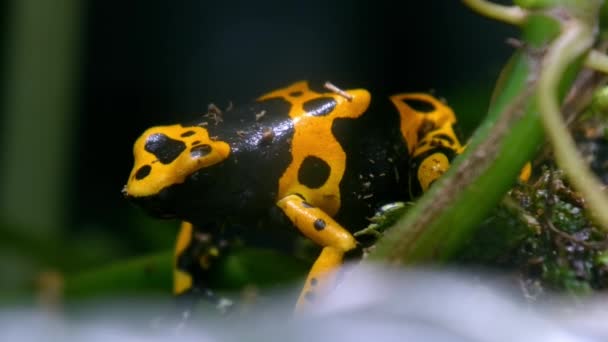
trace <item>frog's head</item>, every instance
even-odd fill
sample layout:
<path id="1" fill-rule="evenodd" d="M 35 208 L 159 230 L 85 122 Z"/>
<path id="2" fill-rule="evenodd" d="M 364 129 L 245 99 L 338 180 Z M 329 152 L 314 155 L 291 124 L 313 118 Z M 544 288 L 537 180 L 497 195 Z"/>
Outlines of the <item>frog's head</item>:
<path id="1" fill-rule="evenodd" d="M 229 157 L 230 147 L 226 142 L 213 139 L 205 128 L 201 126 L 183 126 L 177 125 L 152 127 L 144 132 L 137 140 L 133 148 L 134 160 L 134 166 L 130 174 L 128 181 L 123 190 L 124 195 L 139 202 L 155 202 L 165 189 L 174 185 L 181 184 L 191 175 L 202 169 L 219 163 Z M 157 212 L 159 208 L 145 208 Z M 161 211 L 156 214 L 165 215 Z"/>

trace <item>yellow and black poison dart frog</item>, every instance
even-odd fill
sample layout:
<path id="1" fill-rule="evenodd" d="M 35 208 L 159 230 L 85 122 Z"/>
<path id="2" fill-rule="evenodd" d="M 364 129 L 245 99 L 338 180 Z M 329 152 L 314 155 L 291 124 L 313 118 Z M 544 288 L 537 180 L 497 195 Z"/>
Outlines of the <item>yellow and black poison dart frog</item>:
<path id="1" fill-rule="evenodd" d="M 296 307 L 300 309 L 312 304 L 333 286 L 335 270 L 342 264 L 345 253 L 355 250 L 359 245 L 351 233 L 365 227 L 376 210 L 383 204 L 410 199 L 424 191 L 448 169 L 451 159 L 463 149 L 453 130 L 456 119 L 451 109 L 442 102 L 427 94 L 400 94 L 390 97 L 389 110 L 369 111 L 371 96 L 367 90 L 359 89 L 342 91 L 334 87 L 315 87 L 303 81 L 263 95 L 250 105 L 235 108 L 222 114 L 201 116 L 191 123 L 149 128 L 134 144 L 134 166 L 124 190 L 126 196 L 157 216 L 181 219 L 183 223 L 177 240 L 174 288 L 176 294 L 198 291 L 209 297 L 213 294 L 206 288 L 205 273 L 213 259 L 220 256 L 228 241 L 227 234 L 254 230 L 257 242 L 273 238 L 269 235 L 259 234 L 255 227 L 273 227 L 286 232 L 296 230 L 323 248 L 308 275 Z"/>

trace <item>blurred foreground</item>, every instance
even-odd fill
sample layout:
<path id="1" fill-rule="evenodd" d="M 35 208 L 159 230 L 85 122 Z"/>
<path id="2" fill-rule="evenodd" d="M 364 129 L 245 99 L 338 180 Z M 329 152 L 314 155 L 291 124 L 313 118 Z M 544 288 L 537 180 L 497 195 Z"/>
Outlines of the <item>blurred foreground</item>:
<path id="1" fill-rule="evenodd" d="M 237 308 L 225 317 L 195 315 L 185 322 L 170 314 L 176 310 L 174 306 L 143 301 L 119 300 L 84 304 L 66 315 L 22 307 L 0 311 L 0 340 L 63 341 L 161 341 L 178 339 L 182 341 L 262 341 L 274 340 L 307 341 L 333 340 L 366 341 L 370 340 L 391 341 L 417 340 L 432 341 L 602 341 L 608 340 L 606 297 L 597 296 L 575 302 L 562 298 L 553 298 L 548 302 L 532 306 L 524 302 L 514 280 L 489 274 L 482 276 L 464 273 L 415 270 L 407 272 L 389 272 L 367 267 L 358 267 L 348 271 L 343 281 L 332 295 L 314 311 L 293 319 L 290 313 L 297 289 L 278 293 L 262 300 L 247 309 Z"/>

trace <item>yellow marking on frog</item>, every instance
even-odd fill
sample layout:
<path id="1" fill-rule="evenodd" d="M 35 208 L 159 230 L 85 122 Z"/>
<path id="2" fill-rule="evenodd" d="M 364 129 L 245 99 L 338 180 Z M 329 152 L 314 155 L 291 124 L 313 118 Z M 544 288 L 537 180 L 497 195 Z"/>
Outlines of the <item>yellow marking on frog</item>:
<path id="1" fill-rule="evenodd" d="M 162 189 L 174 184 L 183 183 L 187 177 L 202 168 L 216 164 L 226 159 L 230 153 L 230 146 L 225 141 L 217 141 L 210 138 L 208 132 L 205 128 L 197 126 L 170 125 L 172 126 L 156 126 L 145 131 L 137 140 L 133 148 L 134 160 L 134 166 L 129 177 L 126 188 L 127 196 L 142 197 L 158 194 Z M 182 142 L 185 148 L 176 157 L 166 164 L 155 155 L 146 149 L 146 144 L 149 143 L 149 139 L 160 136 L 168 138 L 173 142 Z M 141 178 L 141 171 L 147 167 L 147 173 Z"/>
<path id="2" fill-rule="evenodd" d="M 341 95 L 333 92 L 318 93 L 309 89 L 307 82 L 302 81 L 285 88 L 269 93 L 259 98 L 259 101 L 272 98 L 283 98 L 292 104 L 289 115 L 294 125 L 294 132 L 291 147 L 292 161 L 279 180 L 279 188 L 277 196 L 277 200 L 292 194 L 300 194 L 310 203 L 321 208 L 331 216 L 335 215 L 340 207 L 340 192 L 339 185 L 345 170 L 346 155 L 342 147 L 331 132 L 334 119 L 339 118 L 356 118 L 362 115 L 368 107 L 370 102 L 370 95 L 368 91 L 363 89 L 350 90 L 344 91 L 353 98 L 348 99 Z M 310 156 L 318 157 L 329 166 L 329 175 L 321 186 L 312 188 L 300 183 L 298 179 L 298 172 L 304 160 Z M 307 101 L 319 99 L 320 98 L 332 98 L 336 106 L 327 114 L 315 116 L 305 110 L 304 105 Z"/>

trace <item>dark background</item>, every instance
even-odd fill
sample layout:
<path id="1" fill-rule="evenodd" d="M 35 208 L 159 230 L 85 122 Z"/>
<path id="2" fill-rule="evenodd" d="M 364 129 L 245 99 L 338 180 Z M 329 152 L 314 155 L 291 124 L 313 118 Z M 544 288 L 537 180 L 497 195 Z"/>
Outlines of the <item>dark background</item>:
<path id="1" fill-rule="evenodd" d="M 503 41 L 516 33 L 511 28 L 476 15 L 458 1 L 218 1 L 193 1 L 141 0 L 123 1 L 91 0 L 82 3 L 79 15 L 76 73 L 74 80 L 70 135 L 66 139 L 67 157 L 63 174 L 65 192 L 57 195 L 63 219 L 52 228 L 60 233 L 52 235 L 65 243 L 95 249 L 94 243 L 102 244 L 96 261 L 103 262 L 117 257 L 171 247 L 175 231 L 148 218 L 121 198 L 120 191 L 130 171 L 132 161 L 131 146 L 138 135 L 151 125 L 165 124 L 203 113 L 211 101 L 220 107 L 246 102 L 268 91 L 301 79 L 329 80 L 343 88 L 360 87 L 369 89 L 376 98 L 404 91 L 432 91 L 448 100 L 458 114 L 463 137 L 469 136 L 485 110 L 495 79 L 512 50 Z M 15 0 L 0 17 L 4 33 L 0 37 L 8 43 Z M 2 213 L 9 225 L 28 225 L 9 213 Z M 4 92 L 11 87 L 10 81 L 0 78 Z M 9 68 L 11 64 L 3 57 L 3 65 Z M 13 45 L 6 43 L 3 48 L 6 52 Z M 37 196 L 34 189 L 28 196 Z M 32 53 L 46 53 L 43 49 Z M 3 118 L 11 114 L 2 112 Z"/>

